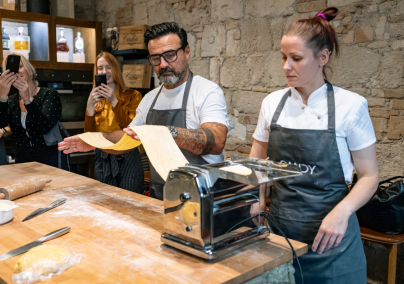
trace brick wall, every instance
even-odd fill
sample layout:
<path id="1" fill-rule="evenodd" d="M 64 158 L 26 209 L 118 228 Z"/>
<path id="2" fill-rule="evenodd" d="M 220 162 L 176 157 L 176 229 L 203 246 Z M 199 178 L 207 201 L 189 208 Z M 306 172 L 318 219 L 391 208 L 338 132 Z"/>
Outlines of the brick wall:
<path id="1" fill-rule="evenodd" d="M 404 174 L 403 136 L 404 132 L 404 88 L 403 84 L 404 52 L 404 0 L 366 0 L 187 0 L 97 0 L 97 20 L 103 22 L 103 30 L 109 27 L 127 25 L 147 24 L 151 25 L 165 21 L 177 21 L 188 33 L 192 56 L 190 64 L 193 72 L 218 83 L 225 93 L 229 114 L 235 124 L 236 128 L 229 133 L 225 150 L 227 155 L 247 156 L 251 148 L 252 138 L 263 98 L 271 92 L 286 87 L 286 81 L 281 68 L 280 45 L 283 30 L 295 19 L 311 16 L 324 7 L 334 5 L 340 9 L 340 14 L 332 23 L 336 30 L 341 46 L 341 57 L 332 61 L 333 75 L 330 80 L 333 84 L 347 89 L 366 97 L 377 138 L 377 155 L 382 178 Z M 388 253 L 384 247 L 364 243 L 368 261 L 368 274 L 370 283 L 386 283 Z M 397 268 L 397 283 L 404 283 L 404 270 Z M 402 266 L 404 253 L 401 246 L 398 267 Z"/>

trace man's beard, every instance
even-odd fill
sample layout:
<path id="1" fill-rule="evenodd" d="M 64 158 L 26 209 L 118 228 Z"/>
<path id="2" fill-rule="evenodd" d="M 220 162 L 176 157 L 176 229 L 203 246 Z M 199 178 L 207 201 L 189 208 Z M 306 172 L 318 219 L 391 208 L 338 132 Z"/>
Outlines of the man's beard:
<path id="1" fill-rule="evenodd" d="M 186 71 L 186 69 L 180 72 L 177 72 L 173 69 L 169 67 L 164 68 L 160 69 L 158 78 L 160 82 L 167 86 L 173 86 L 177 84 L 177 83 L 185 77 L 187 69 Z M 173 74 L 168 76 L 163 76 L 162 74 L 166 72 L 170 72 Z"/>

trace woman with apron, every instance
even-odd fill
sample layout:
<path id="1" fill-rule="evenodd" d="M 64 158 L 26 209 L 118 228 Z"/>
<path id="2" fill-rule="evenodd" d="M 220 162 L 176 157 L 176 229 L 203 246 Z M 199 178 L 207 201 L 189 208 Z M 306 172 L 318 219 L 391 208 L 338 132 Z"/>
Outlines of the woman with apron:
<path id="1" fill-rule="evenodd" d="M 142 98 L 141 94 L 135 90 L 129 89 L 125 86 L 119 64 L 113 55 L 107 52 L 102 52 L 96 57 L 95 74 L 105 74 L 107 78 L 107 85 L 103 84 L 93 89 L 89 96 L 85 119 L 85 132 L 113 132 L 127 127 L 136 115 L 136 110 Z M 143 194 L 143 183 L 144 175 L 139 150 L 137 149 L 124 154 L 116 155 L 109 154 L 99 149 L 95 149 L 95 179 L 101 182 L 138 193 Z"/>
<path id="2" fill-rule="evenodd" d="M 337 16 L 338 8 L 330 7 L 319 12 L 315 17 L 294 21 L 287 30 L 281 41 L 282 64 L 289 88 L 272 93 L 263 100 L 250 157 L 261 158 L 298 165 L 303 174 L 297 177 L 274 182 L 270 207 L 270 217 L 289 238 L 309 244 L 309 252 L 299 258 L 305 283 L 316 284 L 325 284 L 366 283 L 366 261 L 361 240 L 359 227 L 355 211 L 366 203 L 374 193 L 377 187 L 379 176 L 375 147 L 376 140 L 371 120 L 369 116 L 366 99 L 357 94 L 332 85 L 326 79 L 325 68 L 331 55 L 340 53 L 334 29 L 329 22 Z M 351 179 L 354 165 L 359 177 L 358 183 L 349 192 L 347 184 Z M 300 274 L 295 273 L 297 283 L 301 283 Z M 256 214 L 259 208 L 252 208 L 252 214 Z"/>

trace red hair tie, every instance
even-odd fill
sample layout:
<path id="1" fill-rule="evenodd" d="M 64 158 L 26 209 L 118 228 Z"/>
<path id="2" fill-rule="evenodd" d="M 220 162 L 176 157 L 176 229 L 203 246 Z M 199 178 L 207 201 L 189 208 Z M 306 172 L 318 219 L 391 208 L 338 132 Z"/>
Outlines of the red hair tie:
<path id="1" fill-rule="evenodd" d="M 318 14 L 315 16 L 319 16 L 325 19 L 326 21 L 326 16 L 323 14 Z"/>

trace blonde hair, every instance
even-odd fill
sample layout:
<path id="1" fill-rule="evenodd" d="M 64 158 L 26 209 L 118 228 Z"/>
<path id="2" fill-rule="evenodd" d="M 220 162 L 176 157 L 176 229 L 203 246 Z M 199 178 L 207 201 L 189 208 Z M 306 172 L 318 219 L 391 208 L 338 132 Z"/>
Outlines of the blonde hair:
<path id="1" fill-rule="evenodd" d="M 30 61 L 23 56 L 23 55 L 17 53 L 13 53 L 10 55 L 17 55 L 21 57 L 21 61 L 24 67 L 27 71 L 32 81 L 37 88 L 39 84 L 37 80 L 36 79 L 36 70 L 33 65 L 29 62 Z M 6 68 L 7 58 L 6 56 L 3 60 L 2 67 L 2 68 L 5 72 Z"/>

